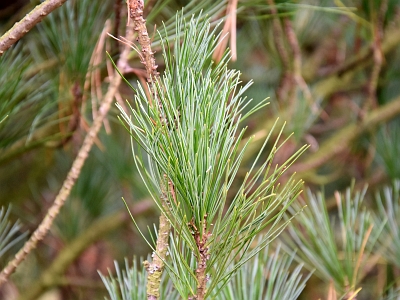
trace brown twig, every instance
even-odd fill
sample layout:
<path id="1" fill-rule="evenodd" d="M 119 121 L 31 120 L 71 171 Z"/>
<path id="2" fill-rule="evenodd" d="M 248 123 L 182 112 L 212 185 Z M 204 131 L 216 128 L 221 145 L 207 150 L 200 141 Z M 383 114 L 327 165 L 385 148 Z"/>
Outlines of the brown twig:
<path id="1" fill-rule="evenodd" d="M 353 274 L 352 283 L 352 285 L 355 289 L 355 285 L 357 281 L 358 274 L 363 258 L 364 251 L 373 228 L 373 224 L 371 224 L 367 230 L 367 231 L 364 236 L 361 247 L 360 246 L 358 258 L 356 264 Z"/>
<path id="2" fill-rule="evenodd" d="M 277 51 L 282 63 L 284 71 L 285 70 L 289 70 L 290 66 L 289 59 L 289 55 L 285 46 L 284 43 L 283 36 L 284 38 L 284 32 L 280 20 L 279 22 L 278 13 L 274 0 L 267 0 L 268 5 L 270 5 L 271 14 L 273 15 L 272 26 L 274 27 L 272 28 L 274 35 L 274 43 Z"/>
<path id="3" fill-rule="evenodd" d="M 287 16 L 283 20 L 285 33 L 289 44 L 292 50 L 293 56 L 293 65 L 292 63 L 293 68 L 292 72 L 293 72 L 294 83 L 298 85 L 298 86 L 302 91 L 305 98 L 310 106 L 313 113 L 317 114 L 320 109 L 319 109 L 312 96 L 307 84 L 304 79 L 302 75 L 302 62 L 300 46 L 291 22 Z"/>
<path id="4" fill-rule="evenodd" d="M 270 5 L 271 14 L 273 15 L 272 26 L 274 37 L 274 43 L 280 59 L 282 64 L 283 73 L 282 73 L 279 85 L 276 91 L 276 95 L 278 100 L 282 101 L 288 98 L 289 94 L 288 90 L 293 90 L 293 77 L 290 68 L 290 61 L 289 54 L 285 46 L 284 37 L 284 31 L 281 23 L 278 17 L 278 12 L 276 8 L 274 0 L 267 0 L 268 5 Z"/>
<path id="5" fill-rule="evenodd" d="M 143 15 L 143 9 L 144 7 L 143 0 L 129 0 L 129 13 L 130 17 L 133 21 L 134 25 L 134 29 L 139 34 L 137 39 L 142 48 L 141 52 L 143 57 L 142 62 L 145 66 L 148 76 L 147 80 L 150 85 L 158 78 L 159 74 L 157 71 L 157 67 L 158 67 L 155 63 L 154 53 L 151 48 L 151 40 L 147 31 L 145 18 L 144 20 Z"/>
<path id="6" fill-rule="evenodd" d="M 197 283 L 197 291 L 195 296 L 191 296 L 187 299 L 192 300 L 204 300 L 207 291 L 206 288 L 207 281 L 209 280 L 206 272 L 207 266 L 207 262 L 210 258 L 208 244 L 208 240 L 212 233 L 207 232 L 207 215 L 205 215 L 202 222 L 202 226 L 201 231 L 195 226 L 193 220 L 188 224 L 192 228 L 193 232 L 193 237 L 196 243 L 198 251 L 197 256 L 197 267 L 195 271 Z"/>
<path id="7" fill-rule="evenodd" d="M 117 37 L 117 36 L 121 35 L 119 33 L 119 29 L 121 21 L 122 5 L 122 0 L 115 0 L 114 3 L 114 17 L 115 17 L 113 29 L 113 35 Z M 115 51 L 118 51 L 118 43 L 115 39 L 114 41 L 114 45 Z"/>
<path id="8" fill-rule="evenodd" d="M 373 65 L 367 89 L 368 91 L 368 97 L 364 105 L 363 110 L 364 114 L 370 108 L 375 108 L 377 105 L 376 91 L 377 91 L 379 76 L 382 66 L 384 59 L 382 48 L 383 28 L 383 22 L 386 11 L 387 10 L 388 2 L 387 0 L 383 0 L 377 13 L 373 12 L 370 12 L 374 14 L 372 25 L 373 26 L 372 30 L 373 42 L 372 48 L 373 58 Z"/>
<path id="9" fill-rule="evenodd" d="M 164 267 L 164 261 L 166 257 L 168 249 L 169 235 L 171 226 L 169 221 L 162 212 L 159 219 L 159 227 L 156 246 L 156 250 L 153 254 L 153 259 L 151 263 L 147 260 L 143 263 L 145 268 L 148 273 L 147 280 L 147 300 L 155 300 L 159 299 L 160 295 L 159 289 L 160 289 L 161 278 Z"/>
<path id="10" fill-rule="evenodd" d="M 216 62 L 220 61 L 225 51 L 228 41 L 227 33 L 230 33 L 230 38 L 231 60 L 235 62 L 237 58 L 236 41 L 236 20 L 237 16 L 236 13 L 238 2 L 238 0 L 230 0 L 227 6 L 227 11 L 226 13 L 227 17 L 219 39 L 218 44 L 213 54 L 213 58 Z"/>
<path id="11" fill-rule="evenodd" d="M 67 0 L 47 0 L 42 3 L 38 5 L 19 22 L 15 23 L 15 25 L 0 38 L 0 56 L 15 43 L 31 30 L 35 25 L 43 20 L 43 18 L 57 8 L 63 5 Z"/>
<path id="12" fill-rule="evenodd" d="M 141 51 L 140 55 L 141 61 L 145 66 L 147 75 L 147 81 L 152 94 L 153 94 L 153 98 L 157 98 L 156 89 L 153 84 L 157 81 L 159 75 L 155 61 L 154 53 L 151 48 L 151 41 L 146 26 L 146 22 L 143 15 L 144 4 L 142 0 L 129 0 L 128 6 L 130 19 L 133 21 L 133 28 L 138 34 L 137 40 L 141 47 Z M 159 229 L 157 239 L 156 247 L 152 262 L 146 261 L 145 260 L 144 265 L 148 273 L 147 278 L 147 299 L 152 300 L 157 300 L 161 296 L 159 291 L 162 273 L 164 268 L 164 262 L 167 254 L 171 225 L 168 219 L 162 211 L 159 220 Z M 168 200 L 168 196 L 164 184 L 161 183 L 161 201 L 165 211 L 168 210 L 167 204 Z M 160 117 L 163 118 L 162 111 L 162 105 L 160 101 L 158 101 L 159 108 L 161 113 Z M 148 102 L 151 104 L 150 97 Z"/>
<path id="13" fill-rule="evenodd" d="M 9 262 L 0 274 L 0 285 L 7 281 L 8 277 L 14 272 L 17 267 L 45 236 L 50 228 L 54 220 L 67 199 L 79 175 L 96 137 L 109 110 L 112 102 L 121 82 L 121 76 L 115 75 L 112 79 L 111 83 L 99 109 L 98 116 L 94 121 L 88 133 L 85 138 L 76 158 L 58 194 L 55 199 L 53 204 L 48 211 L 45 217 L 39 226 L 24 245 L 22 249 L 18 252 L 13 260 Z M 127 64 L 128 55 L 130 50 L 130 47 L 125 47 L 116 65 L 120 68 Z M 131 30 L 127 29 L 127 35 L 131 36 Z"/>

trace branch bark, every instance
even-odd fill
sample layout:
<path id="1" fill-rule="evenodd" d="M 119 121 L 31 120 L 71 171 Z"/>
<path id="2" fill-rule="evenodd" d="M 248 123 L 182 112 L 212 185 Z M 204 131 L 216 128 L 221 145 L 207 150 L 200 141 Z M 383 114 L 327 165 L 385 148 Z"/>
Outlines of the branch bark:
<path id="1" fill-rule="evenodd" d="M 195 232 L 194 235 L 198 250 L 197 267 L 196 271 L 197 287 L 197 294 L 194 298 L 198 300 L 204 300 L 207 291 L 206 287 L 208 279 L 206 272 L 207 266 L 207 262 L 210 258 L 208 244 L 208 240 L 211 234 L 208 232 L 206 227 L 207 215 L 203 218 L 202 232 Z"/>
<path id="2" fill-rule="evenodd" d="M 99 109 L 98 114 L 85 138 L 76 158 L 58 194 L 55 199 L 53 204 L 48 211 L 45 217 L 39 226 L 24 245 L 22 249 L 18 252 L 13 260 L 9 262 L 0 274 L 0 286 L 7 281 L 8 277 L 13 273 L 18 266 L 34 248 L 36 248 L 37 243 L 43 239 L 52 225 L 54 220 L 67 199 L 78 177 L 92 147 L 95 139 L 110 108 L 112 102 L 122 80 L 118 74 L 115 74 L 112 79 L 111 83 Z M 121 68 L 127 64 L 128 55 L 130 51 L 130 47 L 126 45 L 116 65 Z M 132 32 L 127 29 L 127 32 L 130 36 Z"/>
<path id="3" fill-rule="evenodd" d="M 31 30 L 35 25 L 43 20 L 43 18 L 59 7 L 63 5 L 67 0 L 47 0 L 42 3 L 38 5 L 19 22 L 15 23 L 15 25 L 0 38 L 0 56 L 15 43 Z"/>
<path id="4" fill-rule="evenodd" d="M 137 40 L 141 47 L 141 62 L 145 65 L 147 76 L 147 81 L 154 98 L 157 98 L 156 89 L 154 85 L 159 76 L 155 62 L 154 53 L 151 48 L 151 41 L 146 26 L 146 21 L 143 17 L 144 4 L 142 0 L 129 0 L 129 13 L 131 21 L 133 21 L 133 28 L 138 34 Z M 169 243 L 169 236 L 171 228 L 171 225 L 167 217 L 162 212 L 159 219 L 159 227 L 155 252 L 153 255 L 153 260 L 151 263 L 148 261 L 144 261 L 144 265 L 148 273 L 147 278 L 147 300 L 157 300 L 160 296 L 160 288 L 161 278 L 163 271 Z M 168 195 L 164 185 L 161 182 L 161 188 L 162 192 L 161 199 L 165 211 L 169 210 L 167 206 Z M 163 110 L 161 102 L 158 101 L 159 108 L 161 113 L 160 116 L 163 120 Z M 168 181 L 168 182 L 173 190 L 172 182 Z M 149 104 L 152 105 L 151 101 Z"/>

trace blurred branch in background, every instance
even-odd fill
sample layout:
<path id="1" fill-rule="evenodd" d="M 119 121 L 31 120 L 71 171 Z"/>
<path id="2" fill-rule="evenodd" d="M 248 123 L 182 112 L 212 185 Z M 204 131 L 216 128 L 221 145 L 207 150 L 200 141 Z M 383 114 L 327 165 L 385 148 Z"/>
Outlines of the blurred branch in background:
<path id="1" fill-rule="evenodd" d="M 36 7 L 29 13 L 19 22 L 14 25 L 11 29 L 1 36 L 0 41 L 0 56 L 27 33 L 38 23 L 40 22 L 49 14 L 54 10 L 64 4 L 68 0 L 47 0 L 42 3 Z"/>
<path id="2" fill-rule="evenodd" d="M 103 100 L 99 109 L 99 113 L 85 138 L 76 158 L 53 204 L 48 210 L 45 217 L 38 227 L 33 233 L 29 239 L 24 245 L 21 250 L 19 250 L 14 259 L 10 261 L 0 274 L 0 285 L 7 281 L 8 277 L 13 273 L 18 266 L 32 250 L 36 248 L 37 243 L 44 238 L 63 205 L 68 198 L 73 187 L 80 174 L 80 172 L 91 149 L 95 139 L 110 108 L 112 102 L 122 80 L 121 77 L 115 74 L 112 79 L 108 91 Z M 130 46 L 126 46 L 122 52 L 117 64 L 121 69 L 126 66 L 128 57 L 130 50 Z M 126 31 L 128 41 L 132 37 L 131 30 L 128 26 Z"/>

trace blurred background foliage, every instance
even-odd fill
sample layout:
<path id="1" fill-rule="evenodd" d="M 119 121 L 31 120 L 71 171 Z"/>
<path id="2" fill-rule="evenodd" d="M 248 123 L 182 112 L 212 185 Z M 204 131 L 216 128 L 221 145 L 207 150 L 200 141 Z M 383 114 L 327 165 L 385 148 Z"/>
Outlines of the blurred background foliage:
<path id="1" fill-rule="evenodd" d="M 293 135 L 276 156 L 275 163 L 283 162 L 305 144 L 310 144 L 309 150 L 289 170 L 304 181 L 309 193 L 303 193 L 297 204 L 300 209 L 305 203 L 312 207 L 303 217 L 295 218 L 299 225 L 280 238 L 290 256 L 285 256 L 282 271 L 294 272 L 292 278 L 308 278 L 308 286 L 294 287 L 291 294 L 300 299 L 337 299 L 357 293 L 357 299 L 399 299 L 400 283 L 400 233 L 399 182 L 394 180 L 400 177 L 400 4 L 398 0 L 291 0 L 195 1 L 175 0 L 147 0 L 145 11 L 149 32 L 154 33 L 153 46 L 157 51 L 156 59 L 161 73 L 163 68 L 159 38 L 154 29 L 167 30 L 173 39 L 175 13 L 183 7 L 187 16 L 202 11 L 216 23 L 223 20 L 234 60 L 230 67 L 241 70 L 243 83 L 254 80 L 247 97 L 259 100 L 270 97 L 270 105 L 247 120 L 248 136 L 255 135 L 255 141 L 247 151 L 239 177 L 244 177 L 250 163 L 278 117 L 280 126 L 285 121 L 284 138 Z M 70 0 L 48 17 L 0 58 L 0 206 L 12 205 L 12 212 L 6 216 L 13 222 L 20 221 L 12 231 L 34 231 L 55 198 L 107 89 L 112 68 L 105 54 L 106 49 L 113 57 L 118 55 L 121 45 L 106 34 L 121 36 L 126 23 L 126 6 L 122 0 L 104 1 Z M 134 167 L 128 135 L 116 118 L 117 112 L 113 108 L 65 206 L 48 236 L 20 267 L 1 292 L 1 299 L 36 299 L 45 293 L 54 299 L 103 299 L 107 291 L 98 273 L 107 274 L 107 268 L 113 269 L 113 258 L 122 263 L 125 257 L 147 257 L 149 248 L 129 221 L 121 196 L 125 198 L 140 226 L 147 232 L 146 227 L 157 222 L 159 213 L 151 201 Z M 260 282 L 254 299 L 277 299 L 272 295 L 284 295 L 285 289 L 273 291 L 267 270 L 251 266 L 272 266 L 277 274 L 275 257 L 284 251 L 277 244 L 270 247 L 271 255 L 264 253 L 251 262 L 223 292 L 227 299 L 248 282 Z M 40 1 L 20 1 L 1 2 L 0 9 L 0 28 L 3 33 Z M 146 77 L 137 54 L 133 50 L 130 61 L 131 71 L 125 75 L 134 87 Z M 132 99 L 131 90 L 123 85 L 116 100 L 124 106 L 124 99 Z M 1 267 L 21 243 L 20 238 L 0 261 Z M 289 267 L 295 260 L 314 273 L 310 278 L 295 264 Z M 241 290 L 241 299 L 251 299 Z M 319 241 L 318 236 L 325 233 L 326 240 Z M 127 273 L 137 281 L 139 274 Z M 323 268 L 335 261 L 337 266 Z"/>

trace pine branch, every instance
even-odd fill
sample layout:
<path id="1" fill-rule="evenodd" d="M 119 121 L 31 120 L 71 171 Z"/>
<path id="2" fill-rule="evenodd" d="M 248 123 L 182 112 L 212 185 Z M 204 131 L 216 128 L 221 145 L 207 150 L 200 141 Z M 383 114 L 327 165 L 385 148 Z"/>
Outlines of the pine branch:
<path id="1" fill-rule="evenodd" d="M 201 236 L 199 232 L 195 232 L 194 236 L 198 248 L 199 254 L 197 261 L 196 277 L 197 281 L 197 294 L 194 299 L 200 300 L 204 300 L 206 293 L 206 285 L 208 280 L 206 272 L 207 268 L 207 262 L 210 258 L 208 244 L 208 239 L 211 235 L 211 233 L 207 232 L 207 216 L 204 216 L 202 234 Z"/>
<path id="2" fill-rule="evenodd" d="M 32 29 L 35 25 L 43 20 L 43 18 L 59 7 L 63 5 L 67 0 L 48 0 L 38 5 L 28 14 L 20 21 L 18 22 L 8 31 L 0 38 L 0 56 L 2 56 L 7 49 L 8 49 Z"/>
<path id="3" fill-rule="evenodd" d="M 110 108 L 112 102 L 121 82 L 121 77 L 117 75 L 113 76 L 113 77 L 107 93 L 104 98 L 100 107 L 98 114 L 85 138 L 76 158 L 58 194 L 55 199 L 53 204 L 48 211 L 45 217 L 39 226 L 24 245 L 22 249 L 18 252 L 13 260 L 9 262 L 0 274 L 0 286 L 4 283 L 31 251 L 36 248 L 37 243 L 43 239 L 47 233 L 57 215 L 67 199 L 77 179 L 93 145 L 95 139 Z M 117 64 L 121 70 L 127 63 L 128 55 L 130 51 L 130 47 L 126 46 L 121 54 Z M 131 37 L 131 31 L 128 26 L 127 31 L 127 36 Z"/>
<path id="4" fill-rule="evenodd" d="M 150 84 L 159 76 L 157 69 L 158 66 L 155 63 L 154 53 L 151 48 L 151 41 L 148 34 L 146 26 L 146 22 L 143 16 L 143 11 L 144 5 L 143 0 L 129 0 L 129 11 L 130 17 L 133 21 L 134 25 L 134 29 L 138 34 L 138 41 L 142 48 L 141 52 L 143 57 L 142 62 L 145 66 L 147 73 L 148 78 L 147 79 Z"/>
<path id="5" fill-rule="evenodd" d="M 156 90 L 154 84 L 159 76 L 155 62 L 154 53 L 151 48 L 151 41 L 146 26 L 146 21 L 143 17 L 143 13 L 144 5 L 143 0 L 129 0 L 129 13 L 130 17 L 133 22 L 133 28 L 138 34 L 137 40 L 141 46 L 141 61 L 145 66 L 147 75 L 147 79 L 149 86 L 154 98 L 156 98 Z M 162 212 L 159 219 L 159 229 L 157 239 L 155 254 L 151 263 L 147 260 L 143 263 L 148 273 L 147 282 L 147 299 L 155 300 L 160 298 L 160 289 L 161 277 L 163 272 L 165 259 L 167 254 L 170 230 L 171 226 L 169 221 L 165 215 Z M 162 193 L 161 197 L 164 208 L 167 208 L 166 204 L 167 198 L 167 193 L 164 186 L 161 187 Z M 162 105 L 160 101 L 158 104 L 162 111 Z"/>

